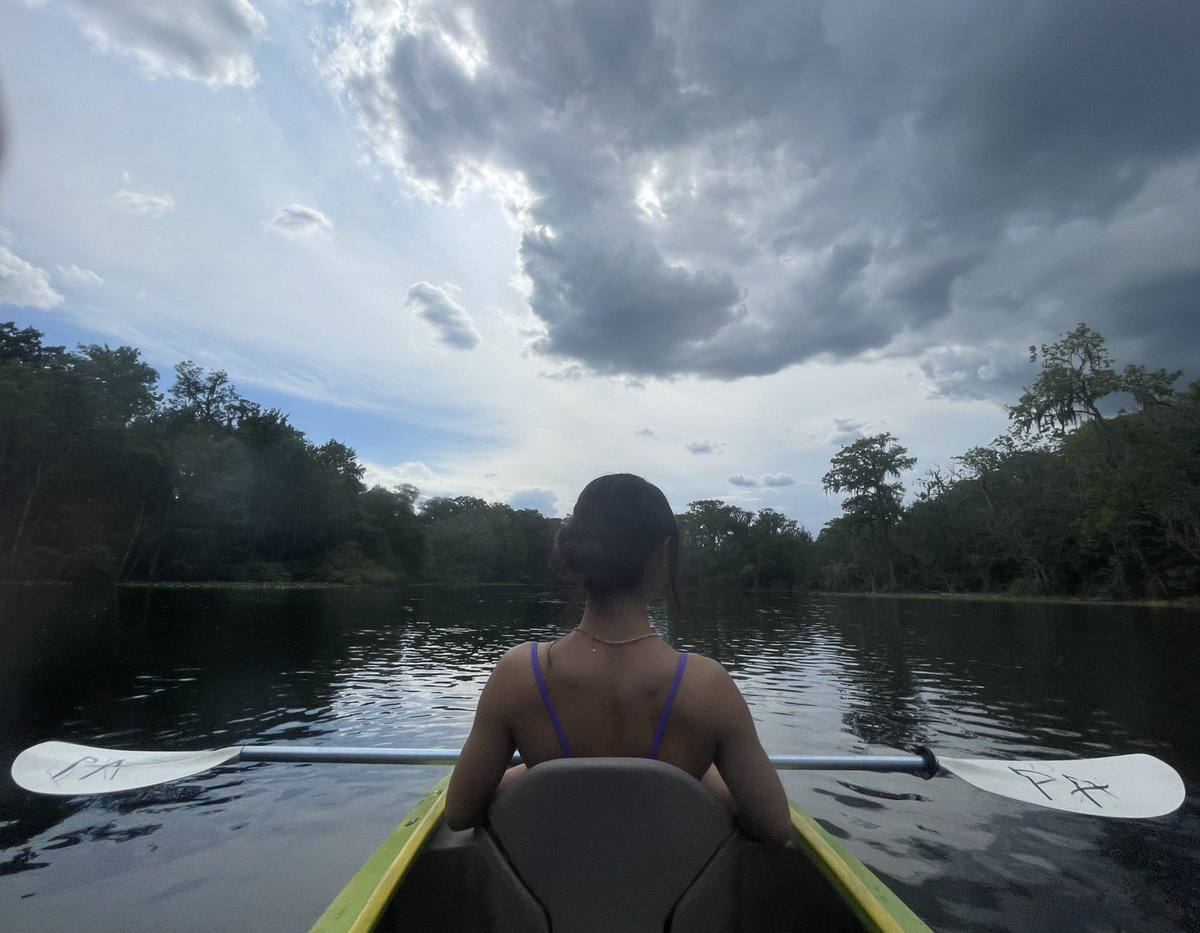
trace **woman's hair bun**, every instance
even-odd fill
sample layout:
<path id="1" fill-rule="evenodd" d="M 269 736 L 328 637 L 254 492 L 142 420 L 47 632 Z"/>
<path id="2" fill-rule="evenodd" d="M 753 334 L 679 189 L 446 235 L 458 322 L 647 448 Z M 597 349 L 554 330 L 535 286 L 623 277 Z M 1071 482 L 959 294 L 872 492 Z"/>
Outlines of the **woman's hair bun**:
<path id="1" fill-rule="evenodd" d="M 555 544 L 557 556 L 568 569 L 582 576 L 584 585 L 591 596 L 599 598 L 611 593 L 631 591 L 639 585 L 646 560 L 665 539 L 669 539 L 672 559 L 672 585 L 678 550 L 678 531 L 674 516 L 662 491 L 640 477 L 629 474 L 612 474 L 593 480 L 582 492 L 571 515 L 559 530 Z"/>

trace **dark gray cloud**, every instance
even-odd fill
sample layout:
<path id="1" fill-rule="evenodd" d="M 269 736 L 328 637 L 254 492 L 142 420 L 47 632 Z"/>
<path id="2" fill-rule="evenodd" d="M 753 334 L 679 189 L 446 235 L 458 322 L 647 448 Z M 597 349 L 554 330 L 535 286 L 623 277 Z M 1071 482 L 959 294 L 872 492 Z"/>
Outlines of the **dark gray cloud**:
<path id="1" fill-rule="evenodd" d="M 134 60 L 150 78 L 173 76 L 202 82 L 214 87 L 233 85 L 251 86 L 257 79 L 252 60 L 252 49 L 266 32 L 266 18 L 247 0 L 188 0 L 184 3 L 158 3 L 141 0 L 56 0 L 52 5 L 69 11 L 93 44 L 101 50 Z"/>
<path id="2" fill-rule="evenodd" d="M 728 480 L 731 485 L 746 488 L 756 488 L 761 484 L 757 478 L 739 473 L 730 476 Z"/>
<path id="3" fill-rule="evenodd" d="M 545 336 L 534 341 L 534 347 L 542 352 L 584 361 L 599 371 L 649 374 L 660 370 L 664 359 L 678 355 L 680 346 L 691 340 L 708 340 L 737 317 L 740 293 L 728 275 L 696 273 L 668 264 L 652 250 L 629 243 L 581 243 L 562 237 L 551 239 L 533 232 L 525 236 L 521 249 L 524 270 L 534 283 L 529 306 L 547 326 Z M 599 348 L 603 348 L 603 358 L 596 355 Z"/>
<path id="4" fill-rule="evenodd" d="M 705 455 L 717 453 L 725 446 L 723 443 L 714 443 L 706 440 L 706 441 L 689 442 L 684 448 L 694 455 Z"/>
<path id="5" fill-rule="evenodd" d="M 762 476 L 761 481 L 764 486 L 771 487 L 782 487 L 795 485 L 796 481 L 791 475 L 784 473 L 771 473 Z"/>
<path id="6" fill-rule="evenodd" d="M 849 444 L 864 434 L 867 426 L 866 422 L 850 418 L 834 418 L 834 429 L 825 442 L 829 444 L 842 445 Z"/>
<path id="7" fill-rule="evenodd" d="M 327 72 L 356 108 L 379 156 L 426 195 L 449 200 L 478 185 L 498 191 L 522 232 L 518 259 L 529 285 L 529 306 L 543 330 L 533 349 L 608 374 L 734 378 L 771 373 L 814 357 L 848 358 L 881 351 L 922 361 L 931 380 L 960 395 L 1006 390 L 1011 353 L 1085 321 L 1138 351 L 1148 364 L 1200 339 L 1200 316 L 1178 310 L 1195 304 L 1200 255 L 1200 130 L 1192 89 L 1200 84 L 1200 14 L 1182 0 L 1149 0 L 1136 4 L 969 0 L 951 5 L 762 0 L 737 7 L 715 0 L 633 0 L 552 6 L 509 0 L 455 4 L 433 0 L 388 16 L 363 1 L 333 44 Z M 954 346 L 975 346 L 974 374 L 924 355 Z M 1133 295 L 1141 302 L 1137 326 L 1122 315 Z"/>
<path id="8" fill-rule="evenodd" d="M 1107 333 L 1130 351 L 1118 363 L 1152 362 L 1155 368 L 1179 369 L 1185 372 L 1189 380 L 1197 377 L 1197 358 L 1200 354 L 1200 343 L 1196 339 L 1197 321 L 1200 317 L 1200 269 L 1156 276 L 1141 282 L 1132 281 L 1111 295 L 1109 308 L 1113 322 Z M 1173 334 L 1180 336 L 1177 341 L 1165 347 L 1159 345 L 1155 337 Z M 1195 245 L 1200 248 L 1200 240 Z"/>
<path id="9" fill-rule="evenodd" d="M 636 436 L 640 437 L 655 438 L 658 436 L 656 432 L 649 428 L 644 428 L 634 432 Z"/>
<path id="10" fill-rule="evenodd" d="M 455 349 L 469 350 L 477 346 L 482 340 L 466 311 L 454 301 L 446 291 L 426 282 L 418 282 L 409 288 L 406 298 L 406 307 L 433 326 L 441 342 Z"/>
<path id="11" fill-rule="evenodd" d="M 919 363 L 920 370 L 926 379 L 932 395 L 938 397 L 981 400 L 992 399 L 1014 404 L 1024 390 L 1036 377 L 1036 366 L 1029 361 L 1027 348 L 1002 349 L 970 348 L 955 346 L 931 349 L 925 353 Z"/>

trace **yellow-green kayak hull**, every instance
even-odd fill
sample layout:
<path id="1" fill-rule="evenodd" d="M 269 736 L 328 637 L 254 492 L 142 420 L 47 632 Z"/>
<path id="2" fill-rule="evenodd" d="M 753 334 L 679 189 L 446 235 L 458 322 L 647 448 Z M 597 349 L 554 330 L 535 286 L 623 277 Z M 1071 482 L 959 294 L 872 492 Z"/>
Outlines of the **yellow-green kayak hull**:
<path id="1" fill-rule="evenodd" d="M 449 780 L 447 775 L 424 797 L 349 881 L 312 928 L 313 933 L 361 933 L 398 930 L 448 931 L 552 929 L 536 898 L 530 898 L 517 874 L 501 879 L 498 886 L 523 888 L 516 893 L 504 889 L 497 901 L 497 881 L 487 881 L 487 859 L 505 859 L 486 829 L 454 833 L 443 824 L 444 796 Z M 877 933 L 928 933 L 929 928 L 883 882 L 795 804 L 791 805 L 792 841 L 785 847 L 756 843 L 734 831 L 722 846 L 720 860 L 731 864 L 732 904 L 726 920 L 702 903 L 688 916 L 704 918 L 697 928 L 747 931 L 788 929 L 866 931 Z M 673 922 L 670 929 L 691 928 L 696 920 Z M 630 852 L 636 849 L 637 840 L 629 839 Z M 554 930 L 570 926 L 556 923 Z"/>

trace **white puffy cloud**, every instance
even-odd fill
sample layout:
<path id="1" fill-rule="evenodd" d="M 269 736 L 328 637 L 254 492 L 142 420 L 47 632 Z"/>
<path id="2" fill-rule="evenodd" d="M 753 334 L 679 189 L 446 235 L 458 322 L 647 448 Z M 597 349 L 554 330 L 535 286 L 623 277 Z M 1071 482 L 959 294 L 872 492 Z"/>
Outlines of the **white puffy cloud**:
<path id="1" fill-rule="evenodd" d="M 950 6 L 760 0 L 736 7 L 717 0 L 635 0 L 547 6 L 513 0 L 433 0 L 392 8 L 360 0 L 334 38 L 325 71 L 358 114 L 377 158 L 427 199 L 453 201 L 478 188 L 501 201 L 519 232 L 518 260 L 528 305 L 541 330 L 531 348 L 599 372 L 668 377 L 689 373 L 726 380 L 771 373 L 816 357 L 847 359 L 884 351 L 916 357 L 933 346 L 993 333 L 998 354 L 1087 320 L 1103 332 L 1123 335 L 1136 305 L 1141 319 L 1170 321 L 1139 341 L 1171 359 L 1200 337 L 1200 317 L 1194 314 L 1200 250 L 1178 258 L 1170 244 L 1200 240 L 1200 134 L 1191 88 L 1200 83 L 1200 17 L 1181 17 L 1171 0 L 1098 7 L 1082 18 L 1072 4 L 967 2 Z"/>
<path id="2" fill-rule="evenodd" d="M 65 299 L 51 285 L 47 272 L 23 259 L 6 246 L 0 243 L 0 306 L 9 306 L 47 310 L 61 305 Z"/>
<path id="3" fill-rule="evenodd" d="M 109 197 L 109 205 L 123 212 L 153 219 L 161 219 L 175 210 L 175 200 L 169 193 L 131 188 L 127 177 L 125 185 Z"/>
<path id="4" fill-rule="evenodd" d="M 729 476 L 729 484 L 745 488 L 755 488 L 764 487 L 777 488 L 795 485 L 796 481 L 791 475 L 784 473 L 771 473 L 756 477 L 740 473 Z"/>
<path id="5" fill-rule="evenodd" d="M 468 350 L 477 347 L 482 340 L 468 313 L 443 289 L 424 282 L 418 282 L 409 288 L 406 298 L 405 306 L 435 328 L 441 342 L 453 348 Z"/>
<path id="6" fill-rule="evenodd" d="M 75 264 L 65 267 L 61 265 L 56 266 L 60 274 L 69 284 L 81 286 L 98 286 L 103 284 L 103 278 L 93 271 L 82 268 Z"/>
<path id="7" fill-rule="evenodd" d="M 297 239 L 327 233 L 332 229 L 332 222 L 321 211 L 298 204 L 292 204 L 281 208 L 274 217 L 264 223 L 265 228 L 283 237 Z"/>
<path id="8" fill-rule="evenodd" d="M 218 87 L 237 85 L 249 87 L 257 80 L 252 58 L 253 49 L 266 32 L 267 20 L 248 0 L 183 0 L 179 2 L 147 2 L 143 0 L 63 0 L 53 5 L 68 10 L 93 45 L 101 51 L 133 60 L 149 78 L 178 77 Z"/>

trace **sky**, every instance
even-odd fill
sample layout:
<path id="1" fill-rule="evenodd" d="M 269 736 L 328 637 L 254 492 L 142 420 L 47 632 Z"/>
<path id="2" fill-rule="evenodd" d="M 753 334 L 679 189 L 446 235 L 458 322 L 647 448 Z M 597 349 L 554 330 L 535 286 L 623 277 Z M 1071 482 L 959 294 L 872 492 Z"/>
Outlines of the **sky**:
<path id="1" fill-rule="evenodd" d="M 628 470 L 660 484 L 677 512 L 699 498 L 783 511 L 814 532 L 841 510 L 820 484 L 834 453 L 860 435 L 890 432 L 919 460 L 908 481 L 1005 431 L 1006 412 L 1035 374 L 1028 351 L 1085 321 L 1104 335 L 1117 362 L 1184 370 L 1183 384 L 1200 375 L 1200 7 L 1191 0 L 941 0 L 753 0 L 456 0 L 8 0 L 0 5 L 0 82 L 7 142 L 0 177 L 0 318 L 42 330 L 53 343 L 133 344 L 169 383 L 179 360 L 226 371 L 245 397 L 283 410 L 317 444 L 332 437 L 356 449 L 372 483 L 414 483 L 424 495 L 471 495 L 562 516 L 592 476 Z"/>

